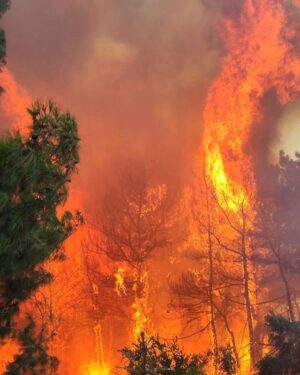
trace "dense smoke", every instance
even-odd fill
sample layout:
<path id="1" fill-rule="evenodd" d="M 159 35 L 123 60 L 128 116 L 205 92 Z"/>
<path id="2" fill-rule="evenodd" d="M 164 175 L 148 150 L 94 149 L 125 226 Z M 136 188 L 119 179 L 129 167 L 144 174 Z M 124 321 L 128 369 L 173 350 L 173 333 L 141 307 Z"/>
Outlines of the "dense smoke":
<path id="1" fill-rule="evenodd" d="M 75 114 L 79 121 L 82 140 L 82 157 L 80 179 L 80 188 L 85 191 L 100 190 L 95 180 L 101 185 L 102 175 L 116 154 L 120 156 L 158 159 L 162 170 L 171 170 L 177 175 L 189 170 L 194 152 L 199 145 L 201 134 L 201 110 L 207 89 L 217 71 L 222 50 L 215 26 L 217 11 L 207 8 L 197 0 L 186 3 L 179 0 L 155 1 L 151 0 L 135 1 L 76 0 L 71 3 L 64 1 L 28 0 L 15 0 L 5 19 L 8 47 L 8 65 L 20 83 L 35 97 L 52 97 Z"/>
<path id="2" fill-rule="evenodd" d="M 81 190 L 91 192 L 100 188 L 95 186 L 95 180 L 101 181 L 114 161 L 124 157 L 158 159 L 162 173 L 168 172 L 186 179 L 190 172 L 195 151 L 200 144 L 201 134 L 201 113 L 206 92 L 220 65 L 220 59 L 224 51 L 218 32 L 218 16 L 222 15 L 238 21 L 243 3 L 239 1 L 191 1 L 187 4 L 180 1 L 115 1 L 76 0 L 70 5 L 67 1 L 26 0 L 15 0 L 4 21 L 8 45 L 8 65 L 16 77 L 17 81 L 27 89 L 33 97 L 52 97 L 78 117 L 82 142 L 82 159 L 79 183 Z M 253 134 L 250 138 L 250 146 L 258 141 L 258 147 L 249 146 L 247 150 L 265 166 L 269 163 L 269 151 L 276 140 L 276 128 L 278 120 L 272 114 L 272 121 L 266 120 L 267 125 L 253 124 Z M 295 26 L 300 13 L 293 1 L 286 2 L 290 30 L 285 26 L 282 37 L 288 40 L 292 48 L 297 48 Z M 275 112 L 280 115 L 280 110 L 275 106 Z"/>
<path id="3" fill-rule="evenodd" d="M 207 90 L 218 70 L 223 49 L 216 28 L 217 10 L 205 8 L 199 0 L 193 0 L 187 3 L 180 0 L 131 0 L 76 0 L 72 1 L 14 0 L 11 9 L 5 16 L 4 25 L 7 36 L 7 57 L 8 67 L 15 77 L 16 81 L 28 91 L 32 98 L 52 97 L 64 108 L 68 108 L 77 117 L 82 141 L 80 171 L 74 187 L 84 198 L 84 214 L 86 219 L 95 222 L 99 217 L 101 194 L 105 195 L 107 187 L 125 159 L 150 160 L 161 177 L 173 186 L 177 179 L 186 183 L 192 171 L 195 155 L 201 142 L 201 114 Z M 80 235 L 78 241 L 70 245 L 73 256 L 69 256 L 57 280 L 58 286 L 73 279 L 73 271 L 78 265 L 74 250 L 82 246 Z M 84 337 L 86 333 L 81 330 L 74 335 L 75 343 L 69 343 L 73 356 L 78 347 L 78 359 L 93 353 L 94 341 Z M 79 271 L 73 301 L 78 300 L 86 283 Z M 68 369 L 74 374 L 78 362 L 68 363 Z M 86 343 L 88 353 L 82 354 L 82 342 Z M 114 352 L 124 344 L 117 340 Z M 89 322 L 88 337 L 91 333 L 93 323 Z M 166 301 L 167 287 L 162 293 Z M 124 323 L 122 329 L 128 331 L 128 327 Z M 72 204 L 79 207 L 73 197 Z M 103 271 L 103 261 L 100 268 L 94 267 Z M 167 267 L 167 260 L 161 261 Z"/>
<path id="4" fill-rule="evenodd" d="M 293 117 L 295 117 L 299 110 L 299 86 L 297 82 L 297 77 L 291 72 L 289 76 L 283 77 L 284 71 L 277 73 L 279 77 L 287 82 L 295 80 L 295 84 L 290 86 L 290 95 L 292 99 L 287 105 L 283 105 L 280 101 L 278 89 L 274 87 L 266 91 L 261 99 L 260 106 L 260 111 L 261 117 L 252 124 L 250 136 L 246 146 L 245 151 L 251 155 L 253 160 L 255 175 L 259 193 L 264 197 L 276 194 L 276 174 L 275 169 L 279 159 L 279 154 L 281 150 L 293 158 L 300 148 L 300 144 L 292 140 L 292 137 L 298 138 L 299 132 L 295 127 Z M 300 9 L 296 1 L 288 1 L 284 3 L 286 15 L 285 23 L 282 24 L 281 36 L 282 42 L 286 43 L 289 47 L 286 57 L 288 61 L 295 56 L 299 56 L 299 42 L 298 44 L 300 30 L 299 26 L 300 14 Z"/>

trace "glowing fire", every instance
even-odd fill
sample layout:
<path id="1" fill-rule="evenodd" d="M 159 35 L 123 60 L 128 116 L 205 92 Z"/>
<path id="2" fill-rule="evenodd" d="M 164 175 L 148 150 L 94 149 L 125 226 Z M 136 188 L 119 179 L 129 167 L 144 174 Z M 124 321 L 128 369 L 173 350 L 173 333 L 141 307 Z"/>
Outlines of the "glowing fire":
<path id="1" fill-rule="evenodd" d="M 82 368 L 82 375 L 110 375 L 111 372 L 109 366 L 106 364 L 100 364 L 95 362 L 84 366 Z"/>
<path id="2" fill-rule="evenodd" d="M 223 208 L 236 212 L 241 204 L 250 203 L 248 186 L 254 187 L 253 162 L 250 155 L 246 154 L 245 147 L 249 139 L 253 124 L 260 120 L 260 100 L 269 89 L 275 89 L 279 101 L 284 104 L 296 98 L 296 89 L 299 85 L 294 78 L 300 76 L 299 58 L 284 38 L 283 31 L 286 20 L 285 12 L 280 2 L 273 0 L 245 0 L 245 6 L 237 25 L 235 20 L 226 20 L 224 36 L 228 53 L 223 61 L 221 72 L 209 91 L 204 111 L 204 137 L 203 137 L 206 173 L 213 184 L 218 201 Z M 29 122 L 29 117 L 25 110 L 31 103 L 29 96 L 16 82 L 8 70 L 4 69 L 0 76 L 0 84 L 6 91 L 1 100 L 1 112 L 10 119 L 14 126 L 23 130 Z M 136 339 L 149 325 L 148 301 L 145 291 L 140 295 L 135 291 L 135 297 L 132 306 L 133 334 Z M 103 362 L 103 352 L 101 320 L 94 326 L 98 356 L 99 360 L 83 366 L 77 365 L 83 375 L 110 375 L 111 371 L 108 365 Z M 124 278 L 125 269 L 120 267 L 115 273 L 115 293 L 121 297 L 127 294 Z M 249 359 L 247 337 L 241 355 L 248 367 Z M 156 196 L 154 191 L 150 193 L 154 206 L 166 190 L 162 187 Z M 72 251 L 72 256 L 79 268 L 82 267 L 79 252 Z M 93 283 L 93 292 L 96 297 L 99 293 L 97 285 Z M 139 281 L 145 286 L 145 280 L 142 276 Z"/>
<path id="3" fill-rule="evenodd" d="M 242 187 L 237 185 L 230 181 L 228 175 L 226 174 L 223 161 L 222 156 L 219 150 L 215 151 L 207 154 L 206 165 L 208 174 L 211 178 L 213 182 L 217 198 L 220 204 L 225 208 L 227 208 L 233 211 L 237 211 L 242 204 L 246 204 L 248 199 L 246 193 Z"/>
<path id="4" fill-rule="evenodd" d="M 254 161 L 252 155 L 255 145 L 251 139 L 255 131 L 260 132 L 256 124 L 262 124 L 263 115 L 262 98 L 271 91 L 282 106 L 294 100 L 299 98 L 300 74 L 299 55 L 295 47 L 297 36 L 290 28 L 291 22 L 286 11 L 284 1 L 266 0 L 245 0 L 240 15 L 224 21 L 223 35 L 227 53 L 223 60 L 220 74 L 211 87 L 206 100 L 203 117 L 205 126 L 203 141 L 205 172 L 214 188 L 214 193 L 220 206 L 225 210 L 229 210 L 237 213 L 235 218 L 238 222 L 239 216 L 237 212 L 241 206 L 248 205 L 247 216 L 252 215 L 251 201 L 256 192 Z M 249 344 L 249 336 L 242 341 L 241 362 L 241 373 L 248 373 L 250 364 L 254 357 Z M 252 291 L 256 289 L 254 285 L 250 285 L 250 297 L 252 306 L 255 306 L 255 297 Z M 249 264 L 250 284 L 254 283 L 253 278 L 253 271 Z M 235 335 L 239 332 L 238 322 L 235 322 Z M 246 255 L 250 244 L 245 244 Z M 253 322 L 255 326 L 255 319 L 252 315 Z"/>
<path id="5" fill-rule="evenodd" d="M 5 117 L 8 121 L 11 129 L 15 130 L 19 130 L 22 134 L 26 134 L 30 124 L 31 118 L 26 109 L 30 107 L 32 103 L 31 97 L 27 92 L 21 85 L 17 83 L 11 72 L 5 67 L 0 74 L 0 86 L 4 89 L 4 93 L 2 94 L 0 104 L 0 109 L 1 115 Z"/>
<path id="6" fill-rule="evenodd" d="M 126 287 L 124 283 L 124 274 L 125 270 L 122 268 L 118 268 L 114 276 L 115 276 L 115 291 L 118 295 L 119 296 L 126 295 Z"/>
<path id="7" fill-rule="evenodd" d="M 16 342 L 12 340 L 7 340 L 9 341 L 3 342 L 1 343 L 0 354 L 0 373 L 4 373 L 6 369 L 8 364 L 13 361 L 14 357 L 19 353 L 19 346 Z"/>
<path id="8" fill-rule="evenodd" d="M 133 330 L 133 334 L 134 340 L 138 338 L 142 332 L 149 334 L 149 313 L 148 298 L 149 288 L 148 277 L 148 273 L 147 269 L 137 271 L 135 276 L 136 280 L 134 285 L 133 290 L 135 294 L 134 303 L 132 304 L 133 314 L 133 319 L 134 325 Z"/>
<path id="9" fill-rule="evenodd" d="M 249 139 L 250 131 L 255 122 L 260 120 L 260 105 L 263 95 L 271 89 L 275 89 L 280 102 L 284 104 L 297 97 L 295 77 L 299 77 L 300 66 L 298 57 L 289 43 L 284 38 L 285 29 L 287 30 L 285 10 L 281 4 L 272 0 L 263 0 L 255 2 L 251 0 L 246 0 L 242 13 L 239 20 L 226 20 L 224 33 L 226 46 L 229 52 L 223 61 L 223 67 L 219 76 L 212 86 L 208 95 L 204 112 L 204 120 L 205 130 L 204 141 L 206 172 L 215 187 L 217 197 L 222 204 L 226 195 L 227 207 L 235 210 L 238 205 L 247 199 L 246 188 L 247 182 L 254 180 L 251 156 L 245 154 L 245 146 Z"/>
<path id="10" fill-rule="evenodd" d="M 136 340 L 142 332 L 145 332 L 147 321 L 146 311 L 147 307 L 146 298 L 145 296 L 137 296 L 137 289 L 138 289 L 137 285 L 134 285 L 133 290 L 135 294 L 135 299 L 132 305 L 134 326 L 133 331 L 133 336 Z M 124 277 L 125 269 L 120 267 L 119 267 L 114 275 L 115 279 L 115 286 L 114 290 L 119 297 L 125 296 L 127 294 L 126 287 L 124 283 Z M 143 289 L 147 288 L 146 287 L 146 273 L 145 271 L 139 282 L 143 285 Z M 145 290 L 142 291 L 145 292 Z"/>
<path id="11" fill-rule="evenodd" d="M 136 338 L 138 338 L 143 331 L 144 333 L 146 328 L 147 318 L 145 312 L 146 308 L 146 304 L 143 298 L 137 298 L 132 306 L 132 307 L 134 311 L 133 320 L 134 318 L 134 327 L 133 331 L 135 339 Z"/>

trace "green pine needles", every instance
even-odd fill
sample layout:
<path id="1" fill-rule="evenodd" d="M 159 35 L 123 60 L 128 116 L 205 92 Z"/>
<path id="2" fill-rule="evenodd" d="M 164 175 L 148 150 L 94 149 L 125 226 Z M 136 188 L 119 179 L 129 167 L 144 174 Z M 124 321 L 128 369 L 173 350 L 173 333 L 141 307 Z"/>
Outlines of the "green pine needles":
<path id="1" fill-rule="evenodd" d="M 10 337 L 17 338 L 22 345 L 22 334 L 18 331 L 16 319 L 21 303 L 27 300 L 41 286 L 51 282 L 51 275 L 43 268 L 43 264 L 52 254 L 57 254 L 63 243 L 81 221 L 80 213 L 65 212 L 59 216 L 57 209 L 65 203 L 68 196 L 68 183 L 79 161 L 79 140 L 76 121 L 68 112 L 62 113 L 52 101 L 43 103 L 37 102 L 28 110 L 32 119 L 32 127 L 29 135 L 25 140 L 18 134 L 8 136 L 0 140 L 0 340 Z M 32 322 L 27 328 L 32 332 Z"/>

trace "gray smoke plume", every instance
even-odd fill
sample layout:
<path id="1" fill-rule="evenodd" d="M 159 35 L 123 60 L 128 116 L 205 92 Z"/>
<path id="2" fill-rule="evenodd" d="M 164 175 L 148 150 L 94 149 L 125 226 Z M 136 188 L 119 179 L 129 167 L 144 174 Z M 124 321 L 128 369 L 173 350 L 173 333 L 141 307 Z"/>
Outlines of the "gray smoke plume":
<path id="1" fill-rule="evenodd" d="M 173 168 L 175 174 L 180 175 L 192 162 L 192 155 L 200 144 L 201 130 L 201 113 L 207 89 L 218 69 L 222 47 L 215 27 L 218 12 L 206 7 L 197 0 L 186 2 L 179 0 L 75 0 L 71 2 L 66 0 L 14 0 L 10 12 L 5 16 L 4 24 L 7 33 L 8 55 L 8 65 L 20 83 L 35 97 L 51 97 L 75 114 L 79 120 L 82 143 L 82 159 L 78 184 L 85 190 L 92 191 L 101 179 L 103 170 L 116 153 L 125 156 L 158 158 L 168 171 Z"/>

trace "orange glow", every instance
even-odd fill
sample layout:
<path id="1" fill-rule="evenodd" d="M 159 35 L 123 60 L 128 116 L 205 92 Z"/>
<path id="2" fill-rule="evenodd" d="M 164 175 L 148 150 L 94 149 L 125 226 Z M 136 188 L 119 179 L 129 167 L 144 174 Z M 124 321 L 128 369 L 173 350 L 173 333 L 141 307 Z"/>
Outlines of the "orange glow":
<path id="1" fill-rule="evenodd" d="M 204 127 L 203 145 L 205 173 L 213 187 L 216 199 L 224 211 L 231 212 L 229 220 L 234 220 L 238 227 L 245 212 L 237 213 L 241 207 L 247 207 L 246 213 L 248 220 L 254 213 L 251 205 L 256 193 L 254 161 L 251 154 L 255 147 L 251 138 L 256 128 L 263 118 L 262 98 L 271 90 L 275 94 L 278 101 L 282 106 L 298 98 L 297 90 L 300 85 L 300 72 L 299 57 L 294 47 L 289 41 L 292 33 L 289 29 L 289 22 L 283 2 L 271 0 L 245 0 L 244 5 L 239 18 L 224 20 L 223 36 L 227 52 L 223 60 L 220 73 L 213 83 L 208 93 L 203 113 Z M 251 360 L 249 340 L 249 331 L 242 335 L 239 346 L 240 370 L 242 374 L 248 373 Z M 255 306 L 256 298 L 253 291 L 257 288 L 254 284 L 253 270 L 249 262 L 248 269 L 249 273 L 250 293 L 251 305 Z M 235 320 L 234 325 L 235 336 L 239 337 L 244 328 Z M 224 240 L 230 240 L 230 235 L 227 231 Z M 245 253 L 249 252 L 250 246 L 247 242 Z M 253 313 L 253 325 L 257 325 Z"/>
<path id="2" fill-rule="evenodd" d="M 90 363 L 92 364 L 84 365 L 82 368 L 82 375 L 110 375 L 111 372 L 109 366 L 106 364 Z"/>
<path id="3" fill-rule="evenodd" d="M 18 344 L 14 341 L 13 340 L 9 340 L 2 343 L 1 342 L 0 355 L 0 369 L 1 375 L 5 371 L 8 364 L 12 362 L 14 358 L 19 352 L 19 348 Z"/>
<path id="4" fill-rule="evenodd" d="M 147 319 L 145 311 L 146 309 L 146 304 L 144 299 L 142 298 L 136 298 L 135 302 L 133 303 L 132 307 L 134 311 L 133 319 L 134 321 L 134 327 L 133 332 L 135 340 L 136 339 L 140 336 L 140 334 L 146 330 Z"/>
<path id="5" fill-rule="evenodd" d="M 31 122 L 31 118 L 26 109 L 32 105 L 32 100 L 30 96 L 24 88 L 19 85 L 15 79 L 10 71 L 5 67 L 0 73 L 0 86 L 5 90 L 1 97 L 0 104 L 0 111 L 3 116 L 8 120 L 11 130 L 19 130 L 24 136 L 27 132 Z"/>
<path id="6" fill-rule="evenodd" d="M 132 305 L 133 313 L 133 320 L 134 324 L 133 331 L 133 338 L 135 339 L 139 338 L 140 334 L 143 332 L 149 335 L 149 304 L 148 295 L 149 291 L 148 278 L 148 272 L 145 268 L 143 271 L 136 273 L 136 280 L 135 284 L 133 288 L 135 295 L 134 301 Z"/>
<path id="7" fill-rule="evenodd" d="M 241 205 L 247 203 L 247 195 L 243 188 L 229 180 L 229 178 L 225 171 L 222 156 L 219 150 L 216 149 L 214 152 L 208 153 L 206 161 L 207 172 L 211 179 L 214 185 L 215 190 L 218 201 L 224 208 L 227 208 L 233 211 L 237 211 Z"/>
<path id="8" fill-rule="evenodd" d="M 227 240 L 236 253 L 241 244 L 218 216 L 226 212 L 238 229 L 241 221 L 240 207 L 246 207 L 247 220 L 253 214 L 252 199 L 256 192 L 254 164 L 251 153 L 247 150 L 253 130 L 262 117 L 261 100 L 269 90 L 275 90 L 279 102 L 283 105 L 297 98 L 299 85 L 295 78 L 300 76 L 299 58 L 284 37 L 288 33 L 286 15 L 282 2 L 273 0 L 246 0 L 239 20 L 226 19 L 223 24 L 223 34 L 226 51 L 219 74 L 211 86 L 206 99 L 203 115 L 203 135 L 201 153 L 203 157 L 205 174 L 213 187 L 215 199 L 213 208 L 211 230 L 224 246 L 223 252 L 217 239 L 212 238 L 212 248 L 218 255 L 219 266 L 241 278 L 240 258 L 237 254 L 231 257 L 225 248 Z M 207 266 L 204 259 L 192 261 L 185 256 L 183 246 L 170 242 L 170 255 L 164 255 L 164 264 L 159 257 L 152 265 L 144 264 L 138 275 L 136 269 L 119 260 L 115 262 L 104 260 L 101 238 L 102 234 L 90 228 L 90 223 L 97 221 L 84 212 L 85 203 L 82 195 L 73 191 L 67 207 L 82 210 L 87 224 L 82 225 L 64 244 L 66 259 L 63 263 L 49 262 L 49 270 L 54 274 L 54 282 L 40 289 L 51 302 L 46 313 L 50 318 L 55 333 L 54 354 L 62 358 L 62 363 L 69 372 L 84 375 L 110 375 L 117 360 L 117 344 L 119 349 L 139 337 L 142 332 L 149 333 L 149 322 L 156 324 L 164 334 L 169 337 L 181 334 L 185 317 L 172 322 L 169 318 L 171 307 L 164 310 L 159 306 L 169 299 L 169 284 L 174 270 L 178 265 L 174 278 L 179 277 L 180 273 L 195 267 L 203 279 L 199 278 L 199 285 L 206 282 Z M 18 85 L 12 74 L 5 67 L 0 74 L 0 84 L 5 90 L 0 102 L 0 112 L 11 123 L 11 129 L 18 129 L 25 135 L 30 122 L 30 117 L 25 110 L 31 105 L 31 98 L 23 88 Z M 242 305 L 238 312 L 228 310 L 228 320 L 236 338 L 239 358 L 241 363 L 240 374 L 248 374 L 250 365 L 249 336 L 245 327 L 245 312 Z M 162 184 L 157 188 L 149 189 L 146 199 L 148 203 L 141 212 L 141 217 L 147 217 L 148 213 L 155 210 L 167 193 L 167 185 Z M 190 232 L 191 249 L 203 249 L 208 241 L 193 222 Z M 192 340 L 186 342 L 194 350 L 199 352 L 203 349 L 200 345 L 210 345 L 208 329 L 195 345 Z M 16 346 L 12 343 L 1 348 L 0 359 L 5 355 L 5 361 L 10 362 L 16 352 Z M 251 303 L 256 309 L 254 274 L 249 260 L 249 277 Z M 222 289 L 213 291 L 212 297 L 221 301 Z M 230 334 L 222 332 L 222 338 L 218 341 L 230 342 Z M 159 300 L 156 293 L 163 283 L 164 291 Z M 154 317 L 151 309 L 157 303 L 159 311 Z M 163 278 L 154 268 L 164 267 Z M 150 283 L 156 277 L 161 277 L 161 283 Z M 242 287 L 238 286 L 236 295 L 240 298 Z M 250 245 L 246 239 L 245 244 L 247 254 Z M 0 361 L 0 372 L 5 369 Z M 198 206 L 204 205 L 200 198 Z M 75 351 L 74 359 L 69 356 Z M 249 219 L 246 230 L 250 228 Z M 299 4 L 299 0 L 292 1 Z"/>
<path id="9" fill-rule="evenodd" d="M 286 21 L 283 6 L 271 0 L 262 0 L 254 4 L 252 0 L 246 0 L 238 27 L 236 21 L 228 20 L 225 23 L 224 37 L 228 53 L 223 62 L 223 66 L 220 74 L 211 87 L 206 102 L 204 113 L 204 145 L 206 164 L 206 171 L 216 189 L 217 198 L 222 202 L 226 194 L 228 208 L 235 209 L 236 205 L 247 199 L 245 185 L 254 180 L 252 162 L 251 158 L 245 151 L 252 127 L 260 118 L 260 100 L 269 89 L 276 89 L 279 101 L 284 104 L 294 99 L 296 93 L 293 89 L 296 80 L 290 78 L 299 76 L 300 68 L 297 57 L 288 43 L 283 40 L 283 29 Z"/>
<path id="10" fill-rule="evenodd" d="M 116 292 L 118 296 L 126 295 L 126 287 L 124 283 L 124 272 L 125 272 L 124 268 L 118 268 L 114 276 L 115 276 L 115 292 Z"/>

